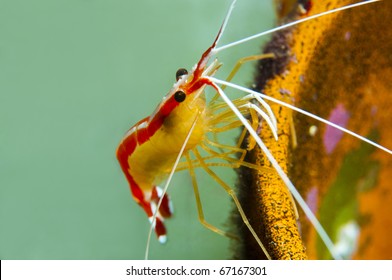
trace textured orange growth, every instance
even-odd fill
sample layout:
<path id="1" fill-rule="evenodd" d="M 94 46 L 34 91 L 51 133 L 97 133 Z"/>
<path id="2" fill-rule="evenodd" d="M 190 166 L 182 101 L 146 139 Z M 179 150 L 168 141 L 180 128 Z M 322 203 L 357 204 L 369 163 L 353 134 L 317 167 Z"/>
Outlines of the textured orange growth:
<path id="1" fill-rule="evenodd" d="M 259 195 L 261 208 L 260 210 L 266 230 L 266 235 L 271 237 L 268 243 L 274 259 L 306 259 L 305 250 L 303 246 L 297 226 L 295 215 L 292 206 L 292 202 L 286 187 L 282 185 L 279 175 L 275 173 L 259 173 L 256 177 L 256 183 L 261 186 Z M 290 139 L 289 135 L 290 133 L 289 126 L 285 125 L 280 128 L 279 144 L 273 143 L 275 141 L 271 135 L 263 138 L 265 143 L 281 166 L 283 170 L 287 173 L 287 161 Z M 290 122 L 290 112 L 287 110 L 281 110 L 280 112 L 274 111 L 280 124 L 283 120 L 286 124 Z M 260 165 L 271 167 L 270 162 L 266 159 L 258 149 L 257 160 Z"/>
<path id="2" fill-rule="evenodd" d="M 338 106 L 343 106 L 349 114 L 348 128 L 362 135 L 366 136 L 375 131 L 378 136 L 377 142 L 392 149 L 392 126 L 391 117 L 392 99 L 389 94 L 392 88 L 392 41 L 392 31 L 386 19 L 392 18 L 392 1 L 384 1 L 327 16 L 305 23 L 294 29 L 276 35 L 267 51 L 283 56 L 287 55 L 287 63 L 282 72 L 268 81 L 262 81 L 259 74 L 258 86 L 263 92 L 316 114 L 324 118 L 328 118 L 332 110 Z M 326 127 L 315 120 L 293 113 L 294 124 L 298 141 L 297 147 L 293 148 L 291 129 L 291 111 L 276 105 L 271 106 L 277 115 L 279 131 L 279 143 L 274 140 L 268 129 L 262 129 L 261 134 L 263 140 L 305 199 L 310 189 L 317 189 L 317 199 L 315 203 L 315 210 L 321 221 L 330 222 L 330 218 L 323 218 L 320 208 L 326 195 L 350 195 L 357 207 L 352 207 L 356 212 L 355 222 L 360 226 L 359 247 L 349 257 L 364 259 L 392 258 L 392 219 L 390 215 L 392 208 L 392 193 L 389 175 L 392 171 L 392 156 L 380 151 L 372 152 L 368 161 L 375 161 L 379 167 L 373 177 L 375 184 L 369 189 L 361 191 L 361 185 L 365 179 L 353 182 L 346 179 L 337 178 L 349 153 L 355 153 L 361 142 L 346 134 L 329 155 L 324 148 L 323 137 Z M 264 235 L 272 256 L 277 259 L 306 259 L 305 248 L 308 257 L 312 259 L 329 257 L 324 252 L 325 248 L 317 248 L 317 235 L 300 210 L 301 237 L 299 232 L 287 190 L 276 174 L 255 174 L 253 193 L 257 196 L 255 200 L 248 203 L 254 207 L 251 216 L 253 221 L 261 216 L 265 228 L 255 225 Z M 358 1 L 344 0 L 332 0 L 328 1 L 314 1 L 309 15 L 315 14 Z M 346 193 L 350 188 L 343 187 L 335 194 L 330 194 L 331 186 L 339 180 L 354 186 L 356 193 Z M 260 150 L 255 149 L 253 157 L 263 166 L 271 166 Z M 329 224 L 324 224 L 332 239 L 336 240 L 337 234 L 333 229 L 334 220 Z M 318 129 L 313 137 L 309 132 L 311 125 Z M 323 208 L 334 210 L 333 198 L 330 204 Z M 287 46 L 287 50 L 277 48 L 282 42 Z M 299 16 L 295 5 L 291 16 Z M 261 61 L 258 67 L 267 68 L 265 62 Z M 357 168 L 352 166 L 352 174 Z"/>
<path id="3" fill-rule="evenodd" d="M 362 259 L 392 259 L 392 217 L 391 213 L 392 209 L 392 187 L 391 189 L 392 159 L 379 150 L 373 157 L 381 164 L 381 170 L 379 175 L 377 187 L 368 192 L 364 192 L 359 196 L 360 204 L 360 211 L 363 216 L 368 218 L 364 224 L 360 238 L 360 250 L 355 254 L 355 258 Z M 392 88 L 392 68 L 391 70 L 392 59 L 390 55 L 376 52 L 375 56 L 381 56 L 374 59 L 379 59 L 382 65 L 388 65 L 388 67 L 383 67 L 374 72 L 370 77 L 369 83 L 378 94 L 373 98 L 372 103 L 376 105 L 379 111 L 377 120 L 380 126 L 381 138 L 381 143 L 388 147 L 392 147 L 392 130 L 391 113 L 392 103 L 391 98 L 387 98 L 386 95 L 391 92 Z M 385 16 L 391 16 L 392 12 L 392 3 L 390 0 L 389 7 L 385 7 Z M 392 35 L 389 27 L 384 27 L 386 31 L 390 31 L 385 36 L 385 41 L 390 39 Z M 392 51 L 392 43 L 389 43 L 389 50 Z"/>

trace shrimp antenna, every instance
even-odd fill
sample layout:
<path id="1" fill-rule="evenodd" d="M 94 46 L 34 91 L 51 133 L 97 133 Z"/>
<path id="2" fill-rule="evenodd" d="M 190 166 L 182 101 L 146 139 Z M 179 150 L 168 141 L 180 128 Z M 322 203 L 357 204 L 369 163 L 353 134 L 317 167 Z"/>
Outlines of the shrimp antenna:
<path id="1" fill-rule="evenodd" d="M 237 0 L 233 0 L 225 17 L 222 25 L 220 29 L 216 39 L 214 43 L 217 45 L 225 30 L 230 17 L 234 8 L 235 4 Z"/>
<path id="2" fill-rule="evenodd" d="M 242 39 L 228 44 L 217 48 L 215 47 L 211 50 L 211 54 L 216 54 L 222 50 L 230 48 L 255 39 L 263 36 L 269 34 L 288 28 L 310 20 L 330 14 L 352 8 L 372 3 L 378 2 L 383 0 L 368 0 L 370 1 L 365 1 L 348 5 L 334 9 L 314 15 L 305 18 L 292 22 L 285 24 L 269 30 L 253 35 Z M 229 11 L 228 15 L 230 15 L 232 7 Z M 224 26 L 228 19 L 227 17 L 225 20 Z M 233 1 L 232 6 L 233 6 L 235 1 Z M 221 37 L 221 34 L 217 36 Z"/>
<path id="3" fill-rule="evenodd" d="M 222 24 L 215 39 L 212 44 L 203 54 L 201 58 L 197 64 L 195 65 L 194 76 L 195 78 L 200 76 L 204 68 L 207 64 L 210 58 L 215 54 L 214 51 L 219 41 L 223 34 L 224 30 L 225 30 L 229 19 L 235 6 L 236 0 L 233 0 L 226 15 Z"/>
<path id="4" fill-rule="evenodd" d="M 316 230 L 334 259 L 342 259 L 342 257 L 338 251 L 330 238 L 325 230 L 315 216 L 298 191 L 285 173 L 280 166 L 274 157 L 266 146 L 256 132 L 223 91 L 217 84 L 222 82 L 220 80 L 210 77 L 205 77 L 210 81 L 209 85 L 216 89 L 219 94 L 224 101 L 230 108 L 235 114 L 245 127 L 261 149 L 277 172 L 306 215 Z"/>
<path id="5" fill-rule="evenodd" d="M 149 255 L 149 251 L 151 240 L 152 232 L 155 224 L 159 209 L 162 203 L 164 196 L 167 192 L 170 183 L 175 172 L 179 162 L 184 152 L 186 146 L 193 131 L 199 116 L 197 116 L 194 121 L 179 152 L 175 162 L 172 168 L 163 190 L 163 191 L 153 215 L 151 219 L 151 223 L 148 235 L 145 253 L 145 260 L 147 260 Z"/>
<path id="6" fill-rule="evenodd" d="M 327 120 L 320 117 L 305 110 L 298 108 L 294 106 L 272 97 L 259 92 L 254 91 L 250 89 L 228 82 L 211 77 L 208 77 L 208 79 L 216 83 L 231 87 L 240 90 L 240 91 L 250 93 L 255 99 L 259 99 L 261 97 L 275 103 L 293 110 L 307 116 L 324 123 L 333 127 L 339 130 L 363 141 L 369 144 L 390 154 L 392 154 L 392 150 L 389 149 L 377 143 L 366 138 L 345 128 Z"/>

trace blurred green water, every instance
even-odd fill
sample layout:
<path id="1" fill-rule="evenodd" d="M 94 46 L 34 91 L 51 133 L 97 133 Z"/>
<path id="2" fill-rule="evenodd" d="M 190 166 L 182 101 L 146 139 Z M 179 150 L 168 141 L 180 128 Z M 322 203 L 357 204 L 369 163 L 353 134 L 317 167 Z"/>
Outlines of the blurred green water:
<path id="1" fill-rule="evenodd" d="M 125 131 L 134 123 L 152 112 L 158 103 L 174 82 L 175 71 L 180 67 L 192 67 L 212 41 L 223 19 L 230 1 L 208 1 L 174 0 L 167 1 L 39 0 L 34 1 L 0 0 L 0 259 L 142 259 L 149 225 L 144 213 L 131 198 L 127 183 L 115 159 L 115 150 Z M 160 259 L 222 259 L 230 257 L 229 240 L 208 231 L 199 224 L 189 176 L 184 172 L 177 174 L 170 190 L 176 211 L 174 219 L 167 222 L 169 242 L 163 246 L 153 240 L 150 257 Z M 239 0 L 221 45 L 273 26 L 271 1 Z M 207 220 L 223 229 L 228 218 L 229 200 L 224 192 L 207 177 L 199 176 Z M 261 41 L 223 52 L 218 58 L 226 64 L 219 77 L 224 77 L 238 58 L 257 53 Z M 251 82 L 252 67 L 245 67 L 235 80 L 246 85 Z M 229 172 L 225 177 L 234 182 L 234 174 Z"/>

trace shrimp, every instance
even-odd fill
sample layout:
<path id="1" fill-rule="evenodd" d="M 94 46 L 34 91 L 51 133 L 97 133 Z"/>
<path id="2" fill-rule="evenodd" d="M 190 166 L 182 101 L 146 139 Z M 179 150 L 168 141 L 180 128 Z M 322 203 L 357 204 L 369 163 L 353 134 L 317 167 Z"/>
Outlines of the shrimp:
<path id="1" fill-rule="evenodd" d="M 176 74 L 176 83 L 151 115 L 143 119 L 130 128 L 118 146 L 116 154 L 122 170 L 129 184 L 133 197 L 145 212 L 158 239 L 162 243 L 166 242 L 167 236 L 164 220 L 171 217 L 173 213 L 172 201 L 166 191 L 174 172 L 178 170 L 189 169 L 192 178 L 201 224 L 220 235 L 233 236 L 205 222 L 194 172 L 195 168 L 202 168 L 231 196 L 243 221 L 265 255 L 270 259 L 270 255 L 249 222 L 235 193 L 210 167 L 217 166 L 224 166 L 232 168 L 244 167 L 267 172 L 271 172 L 244 160 L 245 154 L 256 145 L 262 150 L 290 192 L 316 229 L 334 258 L 340 258 L 327 234 L 306 203 L 259 136 L 256 130 L 268 128 L 276 140 L 278 139 L 278 125 L 271 107 L 265 100 L 273 102 L 325 123 L 390 153 L 391 151 L 380 145 L 329 121 L 297 108 L 287 103 L 260 93 L 214 77 L 222 64 L 213 58 L 221 51 L 265 35 L 320 16 L 363 4 L 363 2 L 302 19 L 265 32 L 260 33 L 221 47 L 217 46 L 227 24 L 236 1 L 234 0 L 212 45 L 204 52 L 199 61 L 189 72 L 181 67 Z M 236 146 L 227 146 L 216 141 L 216 134 L 243 127 L 243 132 Z M 223 92 L 224 87 L 230 87 L 246 93 L 244 97 L 232 100 Z M 205 95 L 205 87 L 212 87 L 217 93 L 217 97 L 209 101 Z M 243 148 L 244 133 L 249 133 L 255 142 Z M 167 178 L 166 186 L 162 189 L 157 185 Z M 208 155 L 204 156 L 198 151 L 201 147 Z M 239 159 L 231 156 L 241 154 Z M 180 162 L 181 157 L 185 157 L 185 162 Z M 210 162 L 219 159 L 225 162 Z M 292 210 L 296 211 L 295 201 Z M 250 116 L 248 120 L 245 116 Z"/>

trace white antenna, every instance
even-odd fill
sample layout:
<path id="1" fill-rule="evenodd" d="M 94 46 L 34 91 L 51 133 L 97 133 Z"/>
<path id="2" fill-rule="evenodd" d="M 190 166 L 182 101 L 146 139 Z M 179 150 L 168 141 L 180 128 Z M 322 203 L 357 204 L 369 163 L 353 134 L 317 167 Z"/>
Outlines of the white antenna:
<path id="1" fill-rule="evenodd" d="M 220 84 L 237 89 L 241 91 L 246 92 L 252 94 L 255 99 L 259 100 L 261 97 L 285 107 L 289 108 L 302 114 L 317 120 L 333 127 L 344 132 L 353 136 L 369 144 L 390 154 L 392 154 L 392 150 L 389 149 L 379 144 L 364 137 L 345 128 L 311 113 L 302 109 L 298 108 L 294 106 L 272 97 L 259 92 L 254 91 L 245 87 L 244 87 L 212 77 L 207 77 L 212 81 L 218 84 Z"/>
<path id="2" fill-rule="evenodd" d="M 179 152 L 175 162 L 172 168 L 163 190 L 163 192 L 158 203 L 154 213 L 151 220 L 151 223 L 147 240 L 146 248 L 145 253 L 145 260 L 149 259 L 148 258 L 150 245 L 151 241 L 151 237 L 154 225 L 155 224 L 159 209 L 162 203 L 164 197 L 167 192 L 170 183 L 175 172 L 179 162 L 182 156 L 186 146 L 193 131 L 197 121 L 199 117 L 199 115 L 197 115 L 189 131 Z"/>
<path id="3" fill-rule="evenodd" d="M 225 30 L 229 19 L 231 15 L 235 5 L 236 1 L 237 0 L 233 0 L 226 15 L 223 23 L 220 29 L 218 37 L 215 42 L 215 45 L 217 45 Z"/>
<path id="4" fill-rule="evenodd" d="M 294 26 L 307 21 L 320 17 L 337 12 L 368 4 L 378 2 L 383 0 L 368 0 L 370 1 L 365 1 L 341 7 L 324 12 L 304 18 L 275 28 L 256 34 L 242 39 L 228 44 L 220 47 L 215 47 L 211 52 L 212 54 L 216 54 L 222 50 L 230 48 L 255 39 L 281 30 L 285 29 L 289 27 Z"/>

